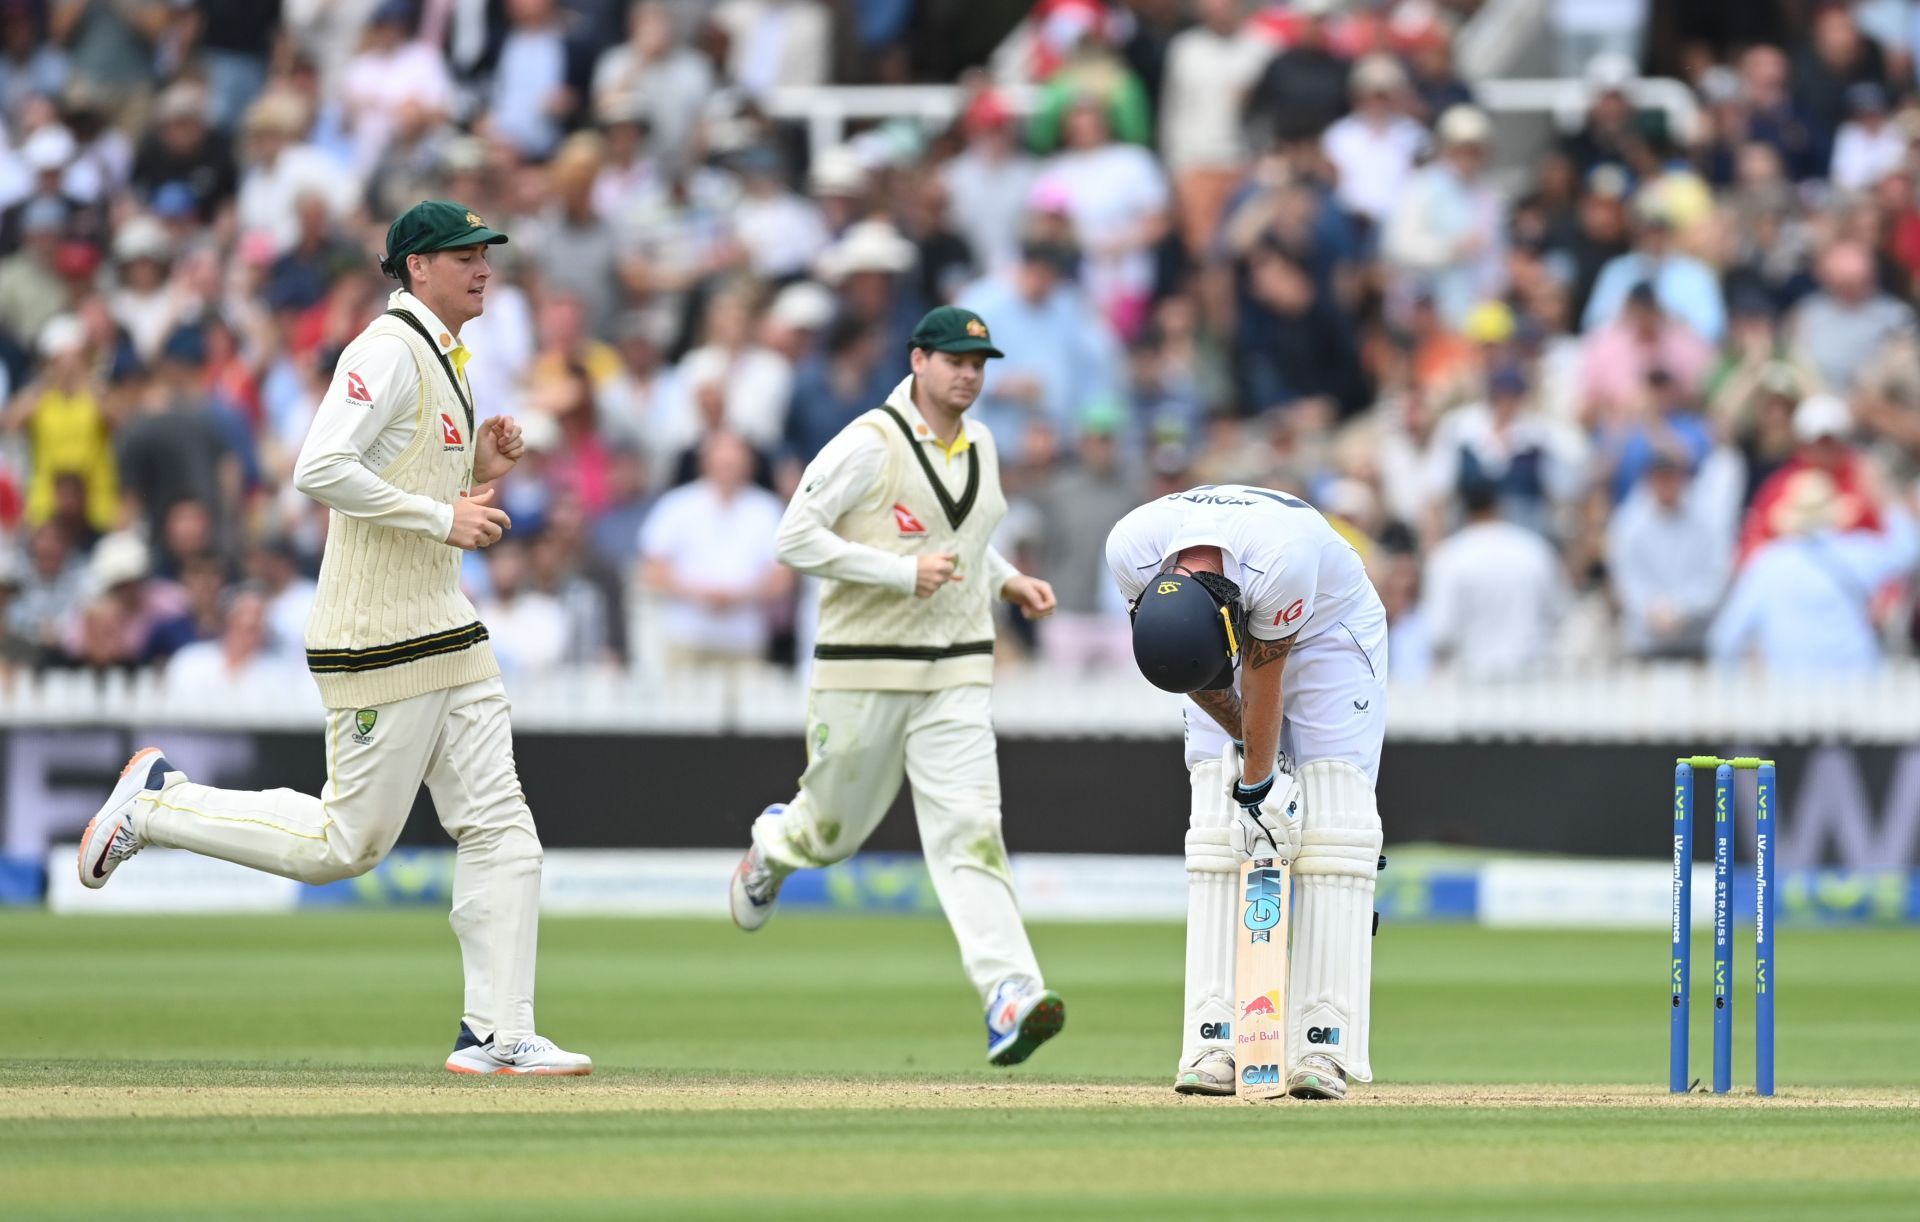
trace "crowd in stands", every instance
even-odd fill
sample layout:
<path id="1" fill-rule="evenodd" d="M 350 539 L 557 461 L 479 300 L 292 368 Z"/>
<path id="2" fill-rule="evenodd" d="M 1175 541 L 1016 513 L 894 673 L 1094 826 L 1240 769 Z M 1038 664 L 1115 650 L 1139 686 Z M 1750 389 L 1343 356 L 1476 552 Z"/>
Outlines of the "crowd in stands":
<path id="1" fill-rule="evenodd" d="M 510 676 L 565 666 L 629 668 L 804 657 L 810 592 L 774 559 L 774 527 L 804 463 L 905 374 L 905 335 L 927 307 L 955 301 L 985 316 L 1001 349 L 976 410 L 998 439 L 1010 503 L 1000 550 L 1056 585 L 1061 613 L 1036 627 L 1008 619 L 1006 661 L 1080 670 L 1128 664 L 1126 620 L 1100 559 L 1110 524 L 1143 499 L 1200 484 L 1255 483 L 1298 493 L 1326 512 L 1365 557 L 1391 614 L 1394 675 L 1498 678 L 1625 659 L 1689 659 L 1789 673 L 1858 671 L 1915 651 L 1919 541 L 1909 504 L 1920 466 L 1920 86 L 1920 4 L 1893 0 L 1550 0 L 1553 47 L 1586 101 L 1578 121 L 1551 134 L 1484 109 L 1454 63 L 1454 33 L 1477 5 L 1449 0 L 1041 0 L 1033 6 L 866 0 L 0 0 L 0 670 L 163 668 L 168 682 L 210 687 L 261 674 L 298 678 L 327 512 L 292 489 L 291 467 L 339 353 L 396 287 L 376 270 L 387 221 L 421 197 L 457 199 L 503 231 L 485 313 L 463 331 L 480 410 L 520 420 L 530 452 L 500 489 L 515 530 L 466 562 L 467 585 Z M 823 148 L 774 102 L 810 85 L 955 79 L 963 92 L 954 122 L 876 121 Z M 1635 101 L 1648 73 L 1679 78 L 1697 100 L 1693 118 Z M 999 18 L 993 74 L 977 29 Z"/>

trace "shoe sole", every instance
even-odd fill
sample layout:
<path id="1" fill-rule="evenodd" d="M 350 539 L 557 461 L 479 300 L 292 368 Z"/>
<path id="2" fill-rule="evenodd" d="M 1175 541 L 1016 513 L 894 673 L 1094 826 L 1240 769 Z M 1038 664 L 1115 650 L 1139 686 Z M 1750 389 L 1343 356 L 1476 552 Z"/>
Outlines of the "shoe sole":
<path id="1" fill-rule="evenodd" d="M 447 1071 L 455 1074 L 477 1076 L 591 1076 L 592 1066 L 575 1069 L 557 1068 L 524 1068 L 504 1066 L 492 1069 L 480 1069 L 457 1064 L 450 1060 L 444 1065 Z"/>
<path id="2" fill-rule="evenodd" d="M 1319 1075 L 1312 1075 L 1299 1082 L 1290 1084 L 1288 1093 L 1292 1098 L 1306 1100 L 1320 1100 L 1337 1101 L 1345 1098 L 1345 1091 L 1336 1086 L 1324 1085 Z"/>
<path id="3" fill-rule="evenodd" d="M 1230 1096 L 1236 1094 L 1236 1088 L 1231 1084 L 1223 1086 L 1194 1081 L 1177 1081 L 1174 1087 L 1175 1093 L 1184 1095 L 1205 1096 Z"/>
<path id="4" fill-rule="evenodd" d="M 90 861 L 96 862 L 111 844 L 117 825 L 102 827 L 102 818 L 110 818 L 133 797 L 144 784 L 144 779 L 136 774 L 140 766 L 162 753 L 158 747 L 144 747 L 134 753 L 123 768 L 115 787 L 104 804 L 87 825 L 82 835 L 76 858 L 76 866 L 80 883 L 89 889 L 98 889 L 104 886 L 113 871 L 96 876 L 89 866 Z M 96 831 L 103 832 L 105 844 L 96 848 Z M 134 786 L 128 788 L 130 779 Z"/>
<path id="5" fill-rule="evenodd" d="M 763 927 L 771 918 L 775 901 L 765 906 L 765 914 L 757 924 L 750 924 L 742 920 L 740 913 L 742 903 L 751 911 L 759 910 L 744 895 L 744 888 L 740 880 L 747 861 L 743 858 L 731 877 L 729 887 L 729 916 L 735 926 L 743 932 L 752 933 Z"/>
<path id="6" fill-rule="evenodd" d="M 1049 991 L 1022 1020 L 1017 1037 L 1009 1046 L 990 1058 L 990 1064 L 1000 1067 L 1016 1066 L 1028 1059 L 1037 1048 L 1058 1034 L 1065 1025 L 1064 1001 Z"/>

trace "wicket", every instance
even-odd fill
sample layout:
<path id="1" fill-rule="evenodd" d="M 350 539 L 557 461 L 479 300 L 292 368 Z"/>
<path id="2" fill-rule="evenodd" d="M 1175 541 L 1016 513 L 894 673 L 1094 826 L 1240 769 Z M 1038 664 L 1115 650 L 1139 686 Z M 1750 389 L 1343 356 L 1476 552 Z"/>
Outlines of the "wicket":
<path id="1" fill-rule="evenodd" d="M 1750 757 L 1693 756 L 1677 758 L 1674 777 L 1670 1053 L 1670 1091 L 1683 1094 L 1691 1088 L 1688 1078 L 1694 770 L 1714 768 L 1714 1049 L 1712 1091 L 1723 1094 L 1731 1090 L 1733 1025 L 1732 952 L 1733 948 L 1732 879 L 1735 834 L 1733 781 L 1736 770 L 1751 770 L 1757 773 L 1755 875 L 1755 1090 L 1761 1097 L 1774 1095 L 1774 889 L 1776 768 L 1774 761 Z"/>

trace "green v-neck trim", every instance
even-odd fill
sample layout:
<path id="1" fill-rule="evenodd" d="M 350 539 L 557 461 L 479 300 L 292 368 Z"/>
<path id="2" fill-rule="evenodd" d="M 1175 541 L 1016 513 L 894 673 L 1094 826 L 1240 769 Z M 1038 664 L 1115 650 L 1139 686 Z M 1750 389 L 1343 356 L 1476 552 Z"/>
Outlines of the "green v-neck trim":
<path id="1" fill-rule="evenodd" d="M 882 408 L 897 424 L 918 461 L 941 507 L 951 529 L 958 530 L 974 506 L 978 496 L 980 479 L 978 449 L 971 444 L 967 450 L 968 470 L 964 491 L 958 501 L 951 496 L 903 415 L 890 404 L 883 404 Z"/>

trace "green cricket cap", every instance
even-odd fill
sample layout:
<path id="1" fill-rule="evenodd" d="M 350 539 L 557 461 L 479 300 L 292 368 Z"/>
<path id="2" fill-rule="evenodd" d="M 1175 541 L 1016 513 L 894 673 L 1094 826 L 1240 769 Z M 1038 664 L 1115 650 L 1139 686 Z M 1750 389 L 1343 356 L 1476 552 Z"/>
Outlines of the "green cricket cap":
<path id="1" fill-rule="evenodd" d="M 1004 354 L 993 346 L 987 325 L 976 313 L 954 306 L 941 306 L 927 313 L 916 326 L 909 339 L 909 347 L 954 353 L 980 352 L 991 358 L 1000 358 Z"/>
<path id="2" fill-rule="evenodd" d="M 381 262 L 381 271 L 396 279 L 406 256 L 480 244 L 502 244 L 509 241 L 507 235 L 488 226 L 478 214 L 463 205 L 447 200 L 423 200 L 400 215 L 389 227 L 386 240 L 387 256 Z"/>

